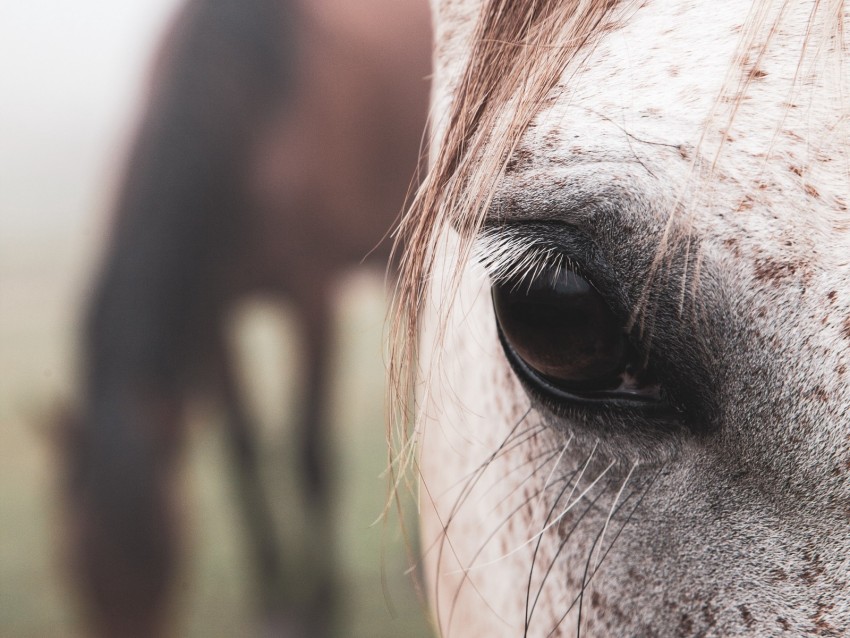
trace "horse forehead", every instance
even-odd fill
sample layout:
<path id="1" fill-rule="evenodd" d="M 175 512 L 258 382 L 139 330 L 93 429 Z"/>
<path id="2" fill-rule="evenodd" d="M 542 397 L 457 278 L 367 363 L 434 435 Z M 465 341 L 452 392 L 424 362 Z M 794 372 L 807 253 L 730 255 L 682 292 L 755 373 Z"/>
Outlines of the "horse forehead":
<path id="1" fill-rule="evenodd" d="M 613 23 L 590 49 L 577 57 L 581 65 L 567 68 L 522 141 L 520 151 L 534 163 L 574 162 L 581 158 L 636 159 L 667 184 L 668 195 L 675 198 L 677 185 L 686 181 L 695 161 L 715 166 L 709 187 L 711 205 L 694 209 L 703 235 L 727 246 L 759 263 L 794 263 L 846 275 L 850 269 L 850 194 L 848 190 L 850 121 L 844 89 L 846 70 L 822 61 L 839 59 L 828 50 L 844 43 L 819 39 L 817 24 L 809 25 L 816 1 L 760 3 L 749 0 L 646 0 L 640 3 L 622 2 Z M 478 0 L 432 0 L 436 31 L 433 139 L 438 141 L 456 82 L 468 55 L 477 17 L 485 3 Z M 754 7 L 767 6 L 765 25 L 781 15 L 781 28 L 775 29 L 765 51 L 758 48 L 764 37 L 753 37 L 754 47 L 741 47 L 752 24 Z M 542 184 L 550 180 L 545 169 L 533 172 Z M 801 58 L 807 40 L 811 50 Z M 524 183 L 533 190 L 533 176 Z M 780 278 L 768 277 L 769 283 L 776 284 Z"/>
<path id="2" fill-rule="evenodd" d="M 780 26 L 763 52 L 759 36 L 748 52 L 742 45 L 743 34 L 751 25 L 751 0 L 719 0 L 713 3 L 651 0 L 621 14 L 588 54 L 578 57 L 582 64 L 567 68 L 542 107 L 520 148 L 522 156 L 548 164 L 577 162 L 584 158 L 640 161 L 656 175 L 666 177 L 670 196 L 692 171 L 695 162 L 711 167 L 711 205 L 696 208 L 707 235 L 756 245 L 783 258 L 819 262 L 826 270 L 847 269 L 850 250 L 850 213 L 848 209 L 850 114 L 842 94 L 842 71 L 812 53 L 803 58 L 813 3 L 799 2 L 785 8 Z M 456 8 L 445 16 L 470 15 Z M 546 171 L 536 171 L 539 180 L 547 181 Z M 767 25 L 777 16 L 767 14 Z"/>

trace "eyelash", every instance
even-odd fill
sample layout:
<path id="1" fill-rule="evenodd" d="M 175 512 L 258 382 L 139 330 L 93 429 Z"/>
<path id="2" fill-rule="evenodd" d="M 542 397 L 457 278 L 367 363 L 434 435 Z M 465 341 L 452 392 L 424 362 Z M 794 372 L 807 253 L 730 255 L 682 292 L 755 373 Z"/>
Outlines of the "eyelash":
<path id="1" fill-rule="evenodd" d="M 559 273 L 565 268 L 581 274 L 582 270 L 578 264 L 553 243 L 531 233 L 509 227 L 501 227 L 490 230 L 485 230 L 476 241 L 473 253 L 476 259 L 484 268 L 492 284 L 504 283 L 508 281 L 522 281 L 531 280 L 544 269 L 553 269 Z"/>

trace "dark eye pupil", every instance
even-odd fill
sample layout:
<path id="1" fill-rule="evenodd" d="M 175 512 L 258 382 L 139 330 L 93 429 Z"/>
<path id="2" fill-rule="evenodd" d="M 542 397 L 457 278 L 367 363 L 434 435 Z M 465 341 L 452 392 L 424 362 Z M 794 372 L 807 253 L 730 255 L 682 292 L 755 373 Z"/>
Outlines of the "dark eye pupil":
<path id="1" fill-rule="evenodd" d="M 567 389 L 605 390 L 617 387 L 621 381 L 620 376 L 627 364 L 628 340 L 621 324 L 611 311 L 603 298 L 586 279 L 572 271 L 562 269 L 539 274 L 532 280 L 505 282 L 494 285 L 493 296 L 495 311 L 503 335 L 517 355 L 529 366 L 552 382 Z"/>

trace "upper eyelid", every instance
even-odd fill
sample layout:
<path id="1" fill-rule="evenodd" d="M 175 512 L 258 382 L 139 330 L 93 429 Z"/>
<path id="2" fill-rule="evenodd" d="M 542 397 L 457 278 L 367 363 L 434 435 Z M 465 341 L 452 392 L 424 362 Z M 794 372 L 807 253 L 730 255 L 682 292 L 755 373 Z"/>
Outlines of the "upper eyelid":
<path id="1" fill-rule="evenodd" d="M 547 166 L 502 177 L 486 214 L 486 224 L 557 221 L 582 228 L 590 234 L 598 223 L 598 217 L 607 216 L 616 211 L 630 215 L 644 213 L 653 206 L 654 196 L 649 194 L 657 190 L 657 184 L 648 182 L 641 166 L 632 161 L 594 161 L 565 166 Z"/>

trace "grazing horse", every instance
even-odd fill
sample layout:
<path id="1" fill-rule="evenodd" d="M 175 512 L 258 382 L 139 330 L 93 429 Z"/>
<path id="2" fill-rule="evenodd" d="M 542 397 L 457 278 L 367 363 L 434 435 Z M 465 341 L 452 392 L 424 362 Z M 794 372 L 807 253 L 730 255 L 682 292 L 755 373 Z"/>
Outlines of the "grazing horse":
<path id="1" fill-rule="evenodd" d="M 418 415 L 414 429 L 395 441 L 397 468 L 413 467 L 420 477 L 423 561 L 431 605 L 442 636 L 841 636 L 850 631 L 850 85 L 847 65 L 849 3 L 834 0 L 432 0 L 435 40 L 430 170 L 402 226 L 404 240 L 393 365 L 400 413 Z"/>
<path id="2" fill-rule="evenodd" d="M 297 424 L 297 453 L 315 548 L 292 548 L 319 557 L 328 557 L 332 522 L 328 513 L 327 389 L 331 347 L 331 287 L 340 274 L 368 259 L 385 266 L 390 251 L 384 238 L 401 209 L 417 165 L 427 108 L 430 32 L 426 5 L 394 0 L 189 0 L 172 26 L 156 64 L 148 102 L 115 204 L 111 239 L 87 313 L 84 342 L 82 407 L 72 427 L 70 494 L 76 579 L 98 636 L 154 636 L 162 634 L 176 551 L 175 526 L 178 513 L 171 498 L 175 459 L 180 446 L 186 397 L 201 394 L 220 401 L 235 462 L 240 503 L 247 518 L 266 613 L 280 618 L 274 634 L 326 636 L 332 616 L 333 565 L 318 561 L 311 575 L 284 574 L 259 476 L 256 444 L 234 375 L 224 333 L 228 314 L 248 294 L 289 301 L 299 322 L 303 351 L 297 376 L 304 380 Z M 312 582 L 313 595 L 306 600 L 286 600 L 280 590 L 300 577 Z"/>

